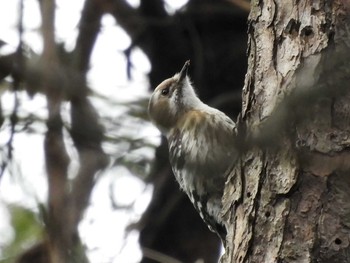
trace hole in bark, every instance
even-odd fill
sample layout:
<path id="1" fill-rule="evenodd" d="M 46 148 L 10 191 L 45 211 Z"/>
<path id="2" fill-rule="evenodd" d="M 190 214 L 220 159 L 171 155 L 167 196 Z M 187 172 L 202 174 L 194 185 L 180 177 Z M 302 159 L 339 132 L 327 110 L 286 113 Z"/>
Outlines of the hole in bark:
<path id="1" fill-rule="evenodd" d="M 265 215 L 267 218 L 270 217 L 271 214 L 270 211 L 266 211 L 268 212 L 265 212 Z"/>
<path id="2" fill-rule="evenodd" d="M 251 193 L 249 192 L 247 192 L 247 196 L 248 198 L 251 197 Z"/>
<path id="3" fill-rule="evenodd" d="M 296 36 L 298 33 L 300 26 L 300 22 L 299 22 L 294 19 L 290 19 L 285 29 L 285 31 L 289 34 Z"/>
<path id="4" fill-rule="evenodd" d="M 336 139 L 337 135 L 332 133 L 329 135 L 329 138 L 332 140 Z"/>
<path id="5" fill-rule="evenodd" d="M 308 37 L 313 36 L 314 33 L 312 28 L 311 26 L 308 26 L 304 27 L 301 31 L 301 36 L 304 36 Z"/>
<path id="6" fill-rule="evenodd" d="M 302 147 L 306 144 L 305 140 L 300 139 L 296 141 L 296 146 L 298 147 Z"/>
<path id="7" fill-rule="evenodd" d="M 242 256 L 240 256 L 239 259 L 240 263 L 242 260 Z"/>
<path id="8" fill-rule="evenodd" d="M 334 242 L 335 242 L 336 245 L 340 245 L 342 242 L 342 240 L 338 238 L 336 238 Z"/>

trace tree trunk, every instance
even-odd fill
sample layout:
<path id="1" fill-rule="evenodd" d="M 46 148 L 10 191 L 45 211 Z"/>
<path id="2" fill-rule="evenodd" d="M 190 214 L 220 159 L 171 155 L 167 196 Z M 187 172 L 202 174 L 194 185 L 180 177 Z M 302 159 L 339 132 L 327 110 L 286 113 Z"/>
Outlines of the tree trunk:
<path id="1" fill-rule="evenodd" d="M 224 204 L 223 214 L 230 224 L 225 254 L 222 258 L 222 262 L 350 262 L 350 179 L 349 174 L 350 160 L 348 151 L 350 130 L 350 98 L 348 90 L 350 57 L 345 50 L 349 40 L 348 18 L 350 5 L 349 1 L 278 1 L 266 0 L 253 2 L 249 20 L 249 41 L 248 54 L 249 66 L 243 91 L 243 107 L 241 117 L 238 122 L 239 132 L 248 144 L 243 142 L 241 161 L 233 170 L 227 183 L 223 200 Z"/>

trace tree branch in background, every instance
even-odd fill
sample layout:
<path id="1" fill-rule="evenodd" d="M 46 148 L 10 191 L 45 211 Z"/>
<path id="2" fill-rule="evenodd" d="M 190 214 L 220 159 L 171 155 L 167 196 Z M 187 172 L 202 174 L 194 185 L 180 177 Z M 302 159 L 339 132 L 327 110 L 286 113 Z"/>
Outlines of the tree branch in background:
<path id="1" fill-rule="evenodd" d="M 101 145 L 103 141 L 104 130 L 98 120 L 98 115 L 95 110 L 86 97 L 88 93 L 85 78 L 88 68 L 92 50 L 100 29 L 100 23 L 106 5 L 105 1 L 97 0 L 87 0 L 84 5 L 80 22 L 80 28 L 76 46 L 73 53 L 75 60 L 72 68 L 78 72 L 83 78 L 78 89 L 73 84 L 70 89 L 75 89 L 71 99 L 71 122 L 72 120 L 71 135 L 79 154 L 80 168 L 76 177 L 73 182 L 70 207 L 70 220 L 72 231 L 77 231 L 77 227 L 82 213 L 86 207 L 95 181 L 95 177 L 96 173 L 107 165 L 108 161 L 106 154 L 103 151 Z"/>
<path id="2" fill-rule="evenodd" d="M 74 68 L 78 69 L 82 74 L 86 74 L 89 68 L 89 63 L 92 51 L 100 29 L 101 23 L 101 19 L 104 13 L 105 5 L 106 5 L 105 1 L 97 0 L 87 0 L 84 5 L 81 18 L 79 24 L 79 33 L 77 39 L 75 48 L 73 52 L 74 56 L 74 62 L 76 65 Z"/>
<path id="3" fill-rule="evenodd" d="M 58 73 L 61 69 L 57 54 L 54 34 L 55 4 L 55 0 L 39 1 L 41 9 L 42 23 L 42 32 L 44 44 L 43 54 L 40 61 L 43 71 L 43 88 L 46 92 L 49 116 L 47 123 L 47 129 L 44 146 L 46 166 L 49 190 L 48 195 L 48 218 L 47 227 L 50 263 L 60 263 L 69 262 L 68 250 L 73 246 L 65 227 L 66 224 L 64 216 L 66 214 L 65 207 L 65 201 L 67 197 L 66 188 L 68 166 L 69 164 L 69 158 L 64 144 L 62 119 L 60 112 L 62 97 L 64 96 Z"/>
<path id="4" fill-rule="evenodd" d="M 107 5 L 106 6 L 106 11 L 114 16 L 118 22 L 121 27 L 126 31 L 133 41 L 135 41 L 145 29 L 145 22 L 143 18 L 138 11 L 131 6 L 127 1 L 123 0 L 106 0 Z"/>
<path id="5" fill-rule="evenodd" d="M 20 79 L 11 67 L 11 65 L 17 65 L 17 70 L 19 71 L 23 70 L 24 66 L 24 61 L 22 52 L 23 48 L 23 11 L 24 9 L 23 0 L 19 0 L 19 16 L 18 27 L 19 43 L 16 52 L 12 54 L 0 58 L 0 81 L 8 75 L 8 74 L 13 73 L 13 79 L 12 88 L 14 92 L 14 105 L 13 110 L 10 117 L 10 126 L 11 124 L 10 132 L 10 136 L 6 144 L 4 155 L 5 158 L 1 161 L 0 166 L 0 180 L 8 164 L 12 160 L 13 154 L 13 143 L 17 121 L 18 121 L 18 111 L 19 103 L 17 91 L 20 89 Z M 3 114 L 2 116 L 1 101 L 0 104 L 0 128 L 4 121 Z M 6 43 L 0 40 L 0 47 Z"/>
<path id="6" fill-rule="evenodd" d="M 49 187 L 47 229 L 49 255 L 51 263 L 82 262 L 87 262 L 85 251 L 82 249 L 77 227 L 83 212 L 87 205 L 95 180 L 95 174 L 107 164 L 107 158 L 102 149 L 101 145 L 103 138 L 103 130 L 98 122 L 98 117 L 94 109 L 87 99 L 87 90 L 85 77 L 91 53 L 99 28 L 102 13 L 102 9 L 92 16 L 92 9 L 96 12 L 97 1 L 87 1 L 84 7 L 78 41 L 74 54 L 75 61 L 70 65 L 63 65 L 58 56 L 58 50 L 55 41 L 54 26 L 55 0 L 44 0 L 40 2 L 42 21 L 42 32 L 44 43 L 44 49 L 40 60 L 39 67 L 35 69 L 40 78 L 39 82 L 41 86 L 40 90 L 46 95 L 49 115 L 47 122 L 47 131 L 45 137 L 45 156 Z M 68 175 L 69 157 L 65 148 L 63 132 L 63 123 L 61 115 L 61 104 L 64 99 L 68 99 L 71 103 L 71 136 L 79 154 L 80 167 L 70 189 Z"/>
<path id="7" fill-rule="evenodd" d="M 233 4 L 234 5 L 235 5 L 243 10 L 247 11 L 248 13 L 250 10 L 250 1 L 244 0 L 226 0 L 229 2 Z"/>
<path id="8" fill-rule="evenodd" d="M 72 122 L 71 135 L 76 148 L 77 148 L 79 155 L 80 167 L 77 175 L 73 182 L 71 196 L 69 206 L 69 215 L 71 231 L 78 235 L 77 231 L 77 227 L 81 217 L 82 213 L 86 207 L 95 181 L 95 176 L 97 172 L 105 167 L 108 163 L 107 157 L 103 151 L 101 146 L 103 139 L 103 130 L 98 120 L 97 113 L 85 96 L 80 96 L 71 101 L 71 116 Z"/>

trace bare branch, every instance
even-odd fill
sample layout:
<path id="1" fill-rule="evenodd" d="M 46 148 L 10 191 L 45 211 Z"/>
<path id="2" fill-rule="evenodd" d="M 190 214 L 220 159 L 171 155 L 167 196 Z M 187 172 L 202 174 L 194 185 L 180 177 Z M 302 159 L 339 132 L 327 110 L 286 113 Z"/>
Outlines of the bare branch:
<path id="1" fill-rule="evenodd" d="M 249 12 L 250 10 L 250 1 L 242 0 L 226 0 L 229 2 L 245 11 Z"/>
<path id="2" fill-rule="evenodd" d="M 72 230 L 76 228 L 81 218 L 81 214 L 87 205 L 94 184 L 96 173 L 108 164 L 108 160 L 106 155 L 103 151 L 101 145 L 103 138 L 103 130 L 98 121 L 97 113 L 84 95 L 72 101 L 71 115 L 72 123 L 71 135 L 79 154 L 80 164 L 80 168 L 78 174 L 73 183 L 70 202 L 70 221 Z"/>
<path id="3" fill-rule="evenodd" d="M 50 261 L 53 263 L 61 263 L 68 262 L 68 252 L 71 245 L 69 234 L 65 231 L 63 215 L 65 215 L 64 211 L 66 195 L 65 191 L 66 187 L 67 171 L 69 162 L 69 158 L 65 148 L 62 130 L 62 121 L 60 113 L 61 100 L 63 96 L 61 88 L 57 77 L 59 63 L 56 51 L 56 47 L 54 35 L 55 0 L 44 0 L 40 2 L 42 21 L 42 31 L 44 43 L 44 48 L 41 60 L 43 71 L 43 86 L 46 92 L 48 104 L 48 111 L 49 115 L 47 123 L 48 129 L 45 138 L 44 146 L 49 188 L 48 206 L 49 210 L 48 219 L 48 228 L 50 248 Z"/>
<path id="4" fill-rule="evenodd" d="M 78 34 L 76 46 L 73 52 L 76 65 L 74 68 L 77 68 L 81 73 L 86 73 L 88 69 L 91 53 L 99 32 L 100 28 L 100 23 L 102 16 L 104 13 L 105 2 L 100 0 L 87 0 L 84 5 L 80 21 L 79 28 L 79 34 Z"/>
<path id="5" fill-rule="evenodd" d="M 147 258 L 156 262 L 177 263 L 181 263 L 183 261 L 180 261 L 172 257 L 160 252 L 149 248 L 143 247 L 142 250 L 142 252 L 145 258 Z"/>

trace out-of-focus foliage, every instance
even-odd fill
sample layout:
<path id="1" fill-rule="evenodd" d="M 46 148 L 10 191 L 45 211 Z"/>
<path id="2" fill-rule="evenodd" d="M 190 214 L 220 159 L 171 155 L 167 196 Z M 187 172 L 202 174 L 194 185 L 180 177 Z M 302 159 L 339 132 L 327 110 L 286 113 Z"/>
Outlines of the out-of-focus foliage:
<path id="1" fill-rule="evenodd" d="M 36 213 L 29 209 L 15 205 L 9 205 L 9 211 L 11 215 L 11 223 L 12 229 L 9 229 L 9 231 L 13 231 L 13 239 L 7 247 L 3 249 L 3 253 L 1 262 L 5 263 L 9 263 L 14 262 L 16 256 L 20 253 L 31 247 L 37 243 L 42 240 L 43 232 L 43 222 L 41 221 Z"/>

